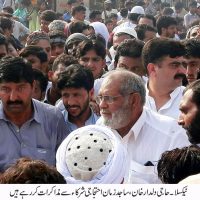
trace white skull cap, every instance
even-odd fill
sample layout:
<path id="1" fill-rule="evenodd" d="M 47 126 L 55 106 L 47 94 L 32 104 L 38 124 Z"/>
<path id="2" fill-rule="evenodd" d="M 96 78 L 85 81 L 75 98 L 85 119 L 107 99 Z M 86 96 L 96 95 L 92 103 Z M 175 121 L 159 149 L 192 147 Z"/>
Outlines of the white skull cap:
<path id="1" fill-rule="evenodd" d="M 114 36 L 118 34 L 119 33 L 125 33 L 132 36 L 137 39 L 138 38 L 137 35 L 136 30 L 135 32 L 134 28 L 128 27 L 123 27 L 121 28 L 122 27 L 118 28 L 114 33 Z"/>
<path id="2" fill-rule="evenodd" d="M 135 6 L 131 9 L 131 13 L 140 14 L 144 15 L 145 13 L 144 8 L 141 6 Z"/>
<path id="3" fill-rule="evenodd" d="M 81 132 L 74 135 L 69 142 L 67 147 L 66 156 L 66 163 L 68 167 L 70 173 L 75 179 L 80 180 L 86 181 L 91 180 L 106 163 L 110 152 L 113 150 L 113 147 L 111 139 L 106 135 L 102 132 L 94 130 L 89 131 L 88 130 Z"/>
<path id="4" fill-rule="evenodd" d="M 116 183 L 121 183 L 123 179 L 125 174 L 126 164 L 126 151 L 121 142 L 120 138 L 115 136 L 113 132 L 109 128 L 96 125 L 90 125 L 78 129 L 72 132 L 63 142 L 58 149 L 56 157 L 57 161 L 56 165 L 57 169 L 65 178 L 68 183 Z"/>

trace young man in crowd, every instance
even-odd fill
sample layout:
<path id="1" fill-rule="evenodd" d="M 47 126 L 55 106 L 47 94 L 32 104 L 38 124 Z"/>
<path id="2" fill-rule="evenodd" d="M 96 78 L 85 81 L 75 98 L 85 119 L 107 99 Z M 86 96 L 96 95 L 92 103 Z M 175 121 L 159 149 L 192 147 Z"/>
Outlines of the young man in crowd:
<path id="1" fill-rule="evenodd" d="M 88 68 L 92 71 L 94 78 L 95 79 L 99 78 L 104 74 L 105 62 L 106 50 L 104 46 L 101 42 L 89 40 L 85 41 L 83 41 L 83 42 L 79 44 L 76 55 L 79 62 L 79 64 L 83 65 L 84 67 Z"/>
<path id="2" fill-rule="evenodd" d="M 45 74 L 47 75 L 48 71 L 48 60 L 47 55 L 43 48 L 38 46 L 31 45 L 24 47 L 20 52 L 19 56 L 20 56 L 24 58 L 29 61 L 34 69 L 38 69 L 39 70 Z"/>
<path id="3" fill-rule="evenodd" d="M 70 130 L 70 132 L 78 128 L 86 125 L 95 124 L 98 118 L 97 116 L 92 110 L 89 105 L 90 102 L 93 98 L 94 89 L 93 91 L 94 80 L 92 72 L 88 69 L 78 64 L 72 64 L 63 71 L 59 76 L 57 84 L 59 90 L 61 91 L 62 101 L 66 109 L 62 112 L 64 116 L 66 122 Z"/>
<path id="4" fill-rule="evenodd" d="M 186 65 L 187 63 L 186 77 L 189 84 L 197 80 L 199 74 L 200 66 L 200 54 L 199 56 L 200 48 L 200 41 L 197 39 L 194 38 L 192 39 L 185 40 L 183 44 L 184 44 L 186 51 L 186 53 L 184 57 L 185 59 Z"/>

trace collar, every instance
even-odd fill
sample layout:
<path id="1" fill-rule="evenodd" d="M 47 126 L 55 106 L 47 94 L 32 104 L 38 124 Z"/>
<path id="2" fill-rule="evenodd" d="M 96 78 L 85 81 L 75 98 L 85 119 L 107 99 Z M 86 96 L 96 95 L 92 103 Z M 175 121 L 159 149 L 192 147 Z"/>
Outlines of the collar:
<path id="1" fill-rule="evenodd" d="M 131 135 L 134 134 L 134 140 L 136 140 L 145 122 L 146 118 L 146 108 L 144 107 L 141 115 L 133 126 L 130 130 L 127 135 L 123 137 L 123 141 L 124 139 L 125 141 L 128 140 Z"/>
<path id="2" fill-rule="evenodd" d="M 62 111 L 64 118 L 65 122 L 66 122 L 73 125 L 75 123 L 70 122 L 68 117 L 68 113 L 66 109 Z M 91 114 L 87 120 L 85 122 L 86 125 L 86 122 L 93 118 L 96 118 L 96 116 L 92 109 L 90 107 Z"/>

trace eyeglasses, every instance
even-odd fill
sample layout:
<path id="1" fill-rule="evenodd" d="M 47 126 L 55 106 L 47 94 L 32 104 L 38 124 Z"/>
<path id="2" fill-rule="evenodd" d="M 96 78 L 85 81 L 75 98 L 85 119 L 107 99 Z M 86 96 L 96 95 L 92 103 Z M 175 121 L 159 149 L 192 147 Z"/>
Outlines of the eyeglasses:
<path id="1" fill-rule="evenodd" d="M 129 95 L 135 93 L 133 92 L 123 95 L 111 96 L 105 95 L 107 96 L 101 96 L 103 95 L 96 96 L 96 103 L 99 104 L 103 101 L 108 104 L 110 104 L 114 103 L 117 99 L 117 98 L 123 96 L 121 97 Z"/>

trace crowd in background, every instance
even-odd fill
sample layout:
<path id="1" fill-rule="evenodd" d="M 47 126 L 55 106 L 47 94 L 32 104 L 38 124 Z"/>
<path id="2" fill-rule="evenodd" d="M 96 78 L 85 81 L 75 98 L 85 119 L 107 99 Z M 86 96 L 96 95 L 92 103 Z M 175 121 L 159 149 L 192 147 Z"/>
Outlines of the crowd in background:
<path id="1" fill-rule="evenodd" d="M 189 176 L 200 173 L 200 100 L 200 33 L 200 1 L 191 0 L 186 7 L 184 1 L 176 0 L 170 2 L 159 0 L 134 0 L 118 1 L 104 0 L 100 9 L 92 10 L 84 5 L 84 0 L 66 0 L 64 13 L 59 13 L 54 11 L 51 4 L 44 0 L 17 0 L 14 5 L 9 0 L 0 0 L 0 124 L 0 183 L 142 183 L 178 183 Z"/>

